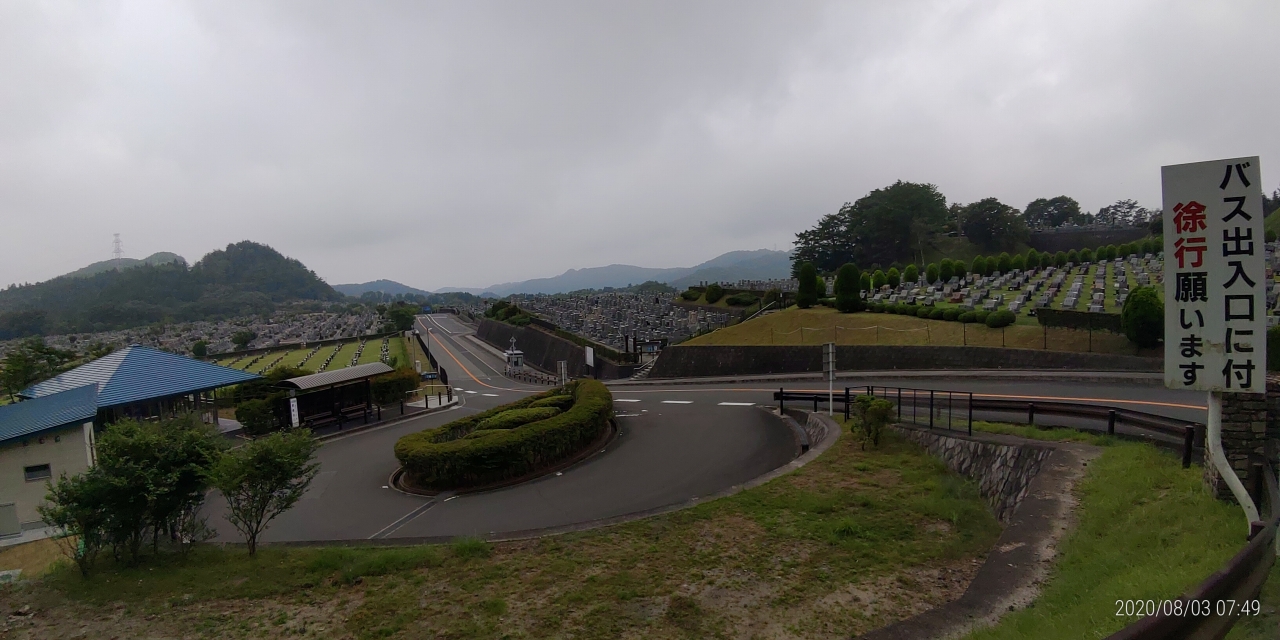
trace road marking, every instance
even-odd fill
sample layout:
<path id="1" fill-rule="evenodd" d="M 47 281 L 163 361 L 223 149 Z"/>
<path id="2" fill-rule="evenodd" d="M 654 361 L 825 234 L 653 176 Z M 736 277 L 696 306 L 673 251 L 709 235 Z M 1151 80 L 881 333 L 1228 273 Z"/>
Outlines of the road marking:
<path id="1" fill-rule="evenodd" d="M 665 400 L 660 403 L 667 404 L 692 404 L 694 401 L 682 400 Z"/>
<path id="2" fill-rule="evenodd" d="M 1205 410 L 1207 406 L 1158 401 L 1129 400 L 1117 398 L 1103 398 L 1060 396 L 995 394 L 974 392 L 974 397 L 1064 401 L 1077 401 L 1139 405 L 1200 410 Z M 680 389 L 628 390 L 625 392 L 635 394 L 729 392 L 738 392 L 761 393 L 776 391 L 776 388 L 714 388 Z M 787 391 L 827 393 L 828 389 L 815 389 L 791 388 Z M 957 396 L 966 395 L 970 392 L 952 391 Z M 877 390 L 883 390 L 886 386 L 876 386 Z M 865 389 L 865 386 L 850 389 Z M 946 393 L 944 389 L 939 393 Z M 886 387 L 892 389 L 897 387 Z"/>
<path id="3" fill-rule="evenodd" d="M 477 394 L 477 392 L 468 390 L 469 391 L 465 391 L 465 393 L 470 394 Z M 485 394 L 488 395 L 490 394 Z"/>
<path id="4" fill-rule="evenodd" d="M 483 393 L 482 396 L 487 397 L 499 397 L 498 394 L 487 393 Z"/>
<path id="5" fill-rule="evenodd" d="M 369 540 L 387 537 L 409 522 L 427 511 L 437 504 L 440 497 L 449 494 L 440 494 L 435 498 L 416 508 L 400 518 L 369 537 Z M 446 502 L 456 496 L 456 494 L 445 499 Z"/>
<path id="6" fill-rule="evenodd" d="M 620 402 L 631 403 L 642 402 L 638 399 L 633 399 L 615 398 L 613 402 Z"/>
<path id="7" fill-rule="evenodd" d="M 721 402 L 717 404 L 720 406 L 754 406 L 756 403 L 746 402 Z"/>

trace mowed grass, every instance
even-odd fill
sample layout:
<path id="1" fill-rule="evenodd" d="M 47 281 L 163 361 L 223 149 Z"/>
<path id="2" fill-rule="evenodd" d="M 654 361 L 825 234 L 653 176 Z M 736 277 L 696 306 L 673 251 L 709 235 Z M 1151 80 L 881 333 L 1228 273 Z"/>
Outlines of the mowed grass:
<path id="1" fill-rule="evenodd" d="M 1177 458 L 1146 444 L 1118 443 L 1106 448 L 1090 465 L 1079 489 L 1080 503 L 1078 525 L 1062 542 L 1055 566 L 1037 601 L 1026 609 L 1008 614 L 997 626 L 971 633 L 969 640 L 1101 638 L 1135 621 L 1136 617 L 1117 617 L 1115 600 L 1175 598 L 1213 573 L 1245 545 L 1244 521 L 1239 508 L 1211 498 L 1202 486 L 1200 466 L 1184 470 Z"/>
<path id="2" fill-rule="evenodd" d="M 848 434 L 822 456 L 796 472 L 734 496 L 681 511 L 596 531 L 498 545 L 465 539 L 450 545 L 397 548 L 265 548 L 251 561 L 243 550 L 204 546 L 185 561 L 171 555 L 133 568 L 106 566 L 86 581 L 65 565 L 24 593 L 40 602 L 42 620 L 49 624 L 96 616 L 106 606 L 118 607 L 126 619 L 144 620 L 147 633 L 207 637 L 272 637 L 291 634 L 365 638 L 616 638 L 795 637 L 846 638 L 956 598 L 1001 530 L 973 486 L 913 445 L 892 436 L 877 450 L 864 451 Z M 19 606 L 0 592 L 0 608 Z"/>
<path id="3" fill-rule="evenodd" d="M 1017 324 L 1001 329 L 992 329 L 976 323 L 965 324 L 940 320 L 929 320 L 895 314 L 863 312 L 843 314 L 829 308 L 792 308 L 731 326 L 692 339 L 682 344 L 693 345 L 817 345 L 833 341 L 841 345 L 865 345 L 978 346 L 1139 355 L 1153 355 L 1147 351 L 1140 351 L 1123 335 L 1106 332 L 1041 327 L 1037 325 Z"/>
<path id="4" fill-rule="evenodd" d="M 15 570 L 22 570 L 21 578 L 28 579 L 38 576 L 44 573 L 57 562 L 64 557 L 56 542 L 50 539 L 43 539 L 21 544 L 0 548 L 0 571 Z"/>

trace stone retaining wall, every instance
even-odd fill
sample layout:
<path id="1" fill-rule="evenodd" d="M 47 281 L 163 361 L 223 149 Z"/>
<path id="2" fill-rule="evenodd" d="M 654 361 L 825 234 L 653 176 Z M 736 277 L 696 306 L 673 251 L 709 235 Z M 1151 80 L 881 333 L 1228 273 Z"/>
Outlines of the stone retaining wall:
<path id="1" fill-rule="evenodd" d="M 850 345 L 836 347 L 837 369 L 843 371 L 902 369 L 907 370 L 1006 369 L 1045 370 L 1060 369 L 1090 371 L 1162 371 L 1161 359 L 1109 354 L 963 346 Z M 732 346 L 698 345 L 672 347 L 662 351 L 648 378 L 671 378 L 820 372 L 822 368 L 822 345 L 788 346 Z"/>
<path id="2" fill-rule="evenodd" d="M 1224 393 L 1222 404 L 1222 439 L 1223 451 L 1232 467 L 1247 489 L 1252 486 L 1252 480 L 1249 476 L 1251 457 L 1263 458 L 1276 466 L 1280 452 L 1280 376 L 1274 374 L 1267 376 L 1267 394 Z M 1204 467 L 1204 479 L 1211 492 L 1220 499 L 1235 502 L 1233 495 L 1213 464 L 1207 462 Z"/>
<path id="3" fill-rule="evenodd" d="M 981 494 L 991 507 L 997 518 L 1003 523 L 1008 523 L 1012 515 L 1027 494 L 1032 481 L 1039 472 L 1043 463 L 1054 452 L 1052 447 L 1027 444 L 1014 446 L 972 440 L 964 436 L 941 433 L 907 425 L 892 425 L 896 432 L 923 447 L 931 454 L 939 458 L 953 471 L 977 482 Z"/>
<path id="4" fill-rule="evenodd" d="M 476 331 L 476 337 L 502 351 L 509 349 L 511 337 L 515 337 L 517 349 L 523 351 L 526 364 L 554 376 L 557 372 L 557 361 L 566 361 L 569 377 L 584 377 L 590 372 L 586 365 L 584 347 L 531 326 L 519 327 L 485 318 L 481 320 Z M 596 378 L 605 380 L 630 377 L 638 365 L 620 365 L 605 359 L 597 353 L 594 357 Z"/>

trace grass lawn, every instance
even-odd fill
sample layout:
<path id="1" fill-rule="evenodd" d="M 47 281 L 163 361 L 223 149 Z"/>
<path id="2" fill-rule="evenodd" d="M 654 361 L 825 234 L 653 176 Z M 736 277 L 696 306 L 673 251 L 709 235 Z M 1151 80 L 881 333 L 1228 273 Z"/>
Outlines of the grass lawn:
<path id="1" fill-rule="evenodd" d="M 1046 329 L 1036 324 L 1018 324 L 1002 329 L 990 329 L 984 325 L 923 319 L 895 314 L 864 312 L 844 315 L 830 308 L 795 309 L 791 308 L 705 334 L 683 343 L 689 345 L 815 345 L 833 341 L 842 345 L 967 345 L 1083 352 L 1087 351 L 1133 355 L 1138 352 L 1125 336 L 1102 331 L 1092 332 L 1054 327 Z"/>
<path id="2" fill-rule="evenodd" d="M 365 348 L 361 354 L 358 364 L 366 364 L 376 362 L 380 362 L 382 339 L 370 340 L 365 344 Z"/>
<path id="3" fill-rule="evenodd" d="M 334 370 L 350 366 L 351 360 L 355 355 L 356 349 L 358 345 L 358 341 L 350 341 L 342 344 L 341 348 L 329 364 L 326 370 Z M 325 359 L 329 355 L 322 349 L 322 353 L 325 353 Z M 323 357 L 316 366 L 324 362 Z"/>
<path id="4" fill-rule="evenodd" d="M 88 581 L 64 565 L 24 590 L 0 590 L 0 609 L 15 610 L 27 602 L 40 611 L 33 637 L 63 637 L 89 621 L 100 636 L 267 637 L 285 636 L 379 638 L 655 638 L 772 637 L 846 638 L 959 596 L 1001 530 L 970 482 L 960 479 L 915 446 L 891 436 L 878 450 L 862 451 L 854 438 L 846 436 L 805 468 L 759 487 L 690 509 L 596 531 L 500 545 L 462 540 L 451 545 L 396 548 L 266 548 L 252 561 L 243 550 L 201 547 L 187 560 L 165 555 L 132 569 L 104 566 Z"/>
<path id="5" fill-rule="evenodd" d="M 1101 638 L 1136 620 L 1132 617 L 1116 617 L 1116 599 L 1164 599 L 1178 596 L 1213 573 L 1245 544 L 1240 508 L 1212 499 L 1202 487 L 1200 466 L 1184 470 L 1175 457 L 1146 444 L 1115 443 L 1094 460 L 1081 484 L 1078 526 L 1063 541 L 1056 564 L 1038 600 L 1029 608 L 1007 615 L 998 626 L 970 634 L 969 640 Z M 1272 584 L 1269 607 L 1273 612 L 1280 598 Z"/>

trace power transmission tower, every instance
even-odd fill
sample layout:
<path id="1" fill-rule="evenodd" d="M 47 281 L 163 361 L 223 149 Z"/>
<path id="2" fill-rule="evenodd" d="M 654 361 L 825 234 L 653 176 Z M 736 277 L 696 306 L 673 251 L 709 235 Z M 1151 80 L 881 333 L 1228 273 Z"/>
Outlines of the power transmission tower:
<path id="1" fill-rule="evenodd" d="M 114 234 L 113 249 L 113 253 L 114 259 L 118 260 L 123 257 L 123 252 L 122 243 L 119 232 Z"/>

